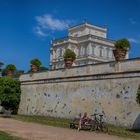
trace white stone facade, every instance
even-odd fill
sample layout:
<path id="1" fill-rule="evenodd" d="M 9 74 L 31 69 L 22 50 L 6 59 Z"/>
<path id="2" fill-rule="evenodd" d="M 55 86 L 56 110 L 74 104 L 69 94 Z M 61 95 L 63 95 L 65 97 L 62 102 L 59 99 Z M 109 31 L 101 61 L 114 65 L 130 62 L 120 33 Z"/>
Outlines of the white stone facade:
<path id="1" fill-rule="evenodd" d="M 68 36 L 64 38 L 54 40 L 51 45 L 52 45 L 50 52 L 50 65 L 52 69 L 56 69 L 63 68 L 64 66 L 64 62 L 63 55 L 66 49 L 72 49 L 76 54 L 76 60 L 75 60 L 73 65 L 76 66 L 84 65 L 102 62 L 113 61 L 114 59 L 113 53 L 112 51 L 114 47 L 114 42 L 108 39 L 107 38 L 107 28 L 100 27 L 86 23 L 71 27 L 68 30 Z"/>

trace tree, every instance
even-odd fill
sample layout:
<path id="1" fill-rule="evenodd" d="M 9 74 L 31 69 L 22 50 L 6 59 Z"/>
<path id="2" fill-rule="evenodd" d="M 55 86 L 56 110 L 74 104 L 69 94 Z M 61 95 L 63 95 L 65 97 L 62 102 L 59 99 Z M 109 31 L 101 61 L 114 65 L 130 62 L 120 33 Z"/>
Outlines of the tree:
<path id="1" fill-rule="evenodd" d="M 21 90 L 20 89 L 20 82 L 16 80 L 12 79 L 14 78 L 3 76 L 5 77 L 0 77 L 0 100 L 1 104 L 4 108 L 10 110 L 8 109 L 12 110 L 12 113 L 16 114 L 18 110 L 20 99 Z"/>
<path id="2" fill-rule="evenodd" d="M 49 69 L 46 67 L 42 66 L 39 68 L 39 72 L 47 71 Z"/>
<path id="3" fill-rule="evenodd" d="M 1 68 L 4 64 L 5 63 L 1 62 L 0 63 L 0 73 L 2 69 Z"/>
<path id="4" fill-rule="evenodd" d="M 73 62 L 76 58 L 76 56 L 75 52 L 69 49 L 67 49 L 64 53 L 64 59 L 68 58 L 72 58 Z"/>
<path id="5" fill-rule="evenodd" d="M 39 67 L 42 65 L 41 61 L 37 58 L 34 59 L 30 61 L 31 64 L 36 66 Z"/>
<path id="6" fill-rule="evenodd" d="M 63 58 L 64 56 L 65 68 L 71 68 L 74 60 L 76 59 L 76 55 L 75 52 L 69 49 L 67 49 L 64 53 L 64 55 Z"/>
<path id="7" fill-rule="evenodd" d="M 6 67 L 7 70 L 12 70 L 12 71 L 16 70 L 16 66 L 12 64 L 8 64 Z"/>
<path id="8" fill-rule="evenodd" d="M 131 47 L 131 46 L 130 42 L 126 39 L 125 38 L 117 40 L 114 44 L 115 49 L 113 49 L 113 52 L 115 59 L 117 62 L 120 61 L 124 60 L 126 56 L 127 52 L 127 50 L 128 52 Z"/>
<path id="9" fill-rule="evenodd" d="M 131 48 L 130 42 L 125 38 L 117 40 L 114 44 L 116 48 L 126 49 L 126 50 Z"/>
<path id="10" fill-rule="evenodd" d="M 0 66 L 3 66 L 5 64 L 2 62 L 0 62 Z"/>
<path id="11" fill-rule="evenodd" d="M 32 72 L 36 72 L 40 70 L 39 69 L 42 64 L 40 60 L 36 58 L 30 61 L 31 65 L 31 70 Z"/>
<path id="12" fill-rule="evenodd" d="M 3 69 L 2 72 L 2 76 L 7 76 L 7 72 L 8 74 L 7 69 Z"/>
<path id="13" fill-rule="evenodd" d="M 13 75 L 14 74 L 16 70 L 16 66 L 12 64 L 8 64 L 4 70 L 3 69 L 2 74 L 3 76 L 8 75 Z"/>

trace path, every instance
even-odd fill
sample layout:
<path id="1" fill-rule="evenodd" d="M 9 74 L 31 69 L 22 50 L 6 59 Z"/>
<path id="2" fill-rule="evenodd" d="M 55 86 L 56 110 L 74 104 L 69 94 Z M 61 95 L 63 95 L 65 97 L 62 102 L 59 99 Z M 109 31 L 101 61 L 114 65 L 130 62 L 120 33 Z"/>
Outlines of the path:
<path id="1" fill-rule="evenodd" d="M 82 140 L 126 140 L 126 138 L 122 138 L 114 136 L 112 136 L 105 134 L 101 134 L 93 132 L 89 132 L 83 131 L 77 132 L 76 130 L 65 128 L 61 128 L 49 126 L 37 124 L 36 123 L 32 123 L 24 122 L 7 118 L 0 118 L 0 130 L 3 131 L 8 132 L 9 134 L 23 138 L 27 140 L 79 140 L 77 139 Z"/>

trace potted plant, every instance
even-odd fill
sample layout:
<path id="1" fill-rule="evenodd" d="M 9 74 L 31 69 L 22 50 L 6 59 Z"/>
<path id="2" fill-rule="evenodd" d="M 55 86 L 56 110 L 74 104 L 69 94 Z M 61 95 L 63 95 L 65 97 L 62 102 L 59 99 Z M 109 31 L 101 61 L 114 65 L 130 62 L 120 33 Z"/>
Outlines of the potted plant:
<path id="1" fill-rule="evenodd" d="M 8 64 L 6 67 L 7 76 L 8 75 L 13 75 L 16 69 L 15 65 L 11 64 Z"/>
<path id="2" fill-rule="evenodd" d="M 37 72 L 42 64 L 40 60 L 36 58 L 30 61 L 31 65 L 31 71 L 33 72 Z"/>
<path id="3" fill-rule="evenodd" d="M 64 53 L 64 58 L 65 66 L 66 68 L 70 68 L 72 66 L 73 62 L 76 58 L 76 56 L 75 52 L 69 49 L 67 49 Z"/>
<path id="4" fill-rule="evenodd" d="M 113 53 L 116 61 L 119 61 L 124 60 L 127 52 L 130 48 L 131 47 L 130 42 L 126 39 L 125 38 L 117 40 L 114 44 L 115 46 L 115 50 L 113 50 Z"/>

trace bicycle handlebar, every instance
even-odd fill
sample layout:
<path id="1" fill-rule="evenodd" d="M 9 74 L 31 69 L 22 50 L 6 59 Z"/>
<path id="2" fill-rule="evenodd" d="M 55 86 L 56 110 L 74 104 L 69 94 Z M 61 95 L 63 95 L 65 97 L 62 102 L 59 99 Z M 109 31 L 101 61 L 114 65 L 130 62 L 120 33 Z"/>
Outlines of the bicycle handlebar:
<path id="1" fill-rule="evenodd" d="M 90 116 L 95 116 L 100 114 L 95 113 Z"/>
<path id="2" fill-rule="evenodd" d="M 99 115 L 100 117 L 104 117 L 102 116 L 104 115 L 95 113 L 90 116 L 95 116 Z"/>

